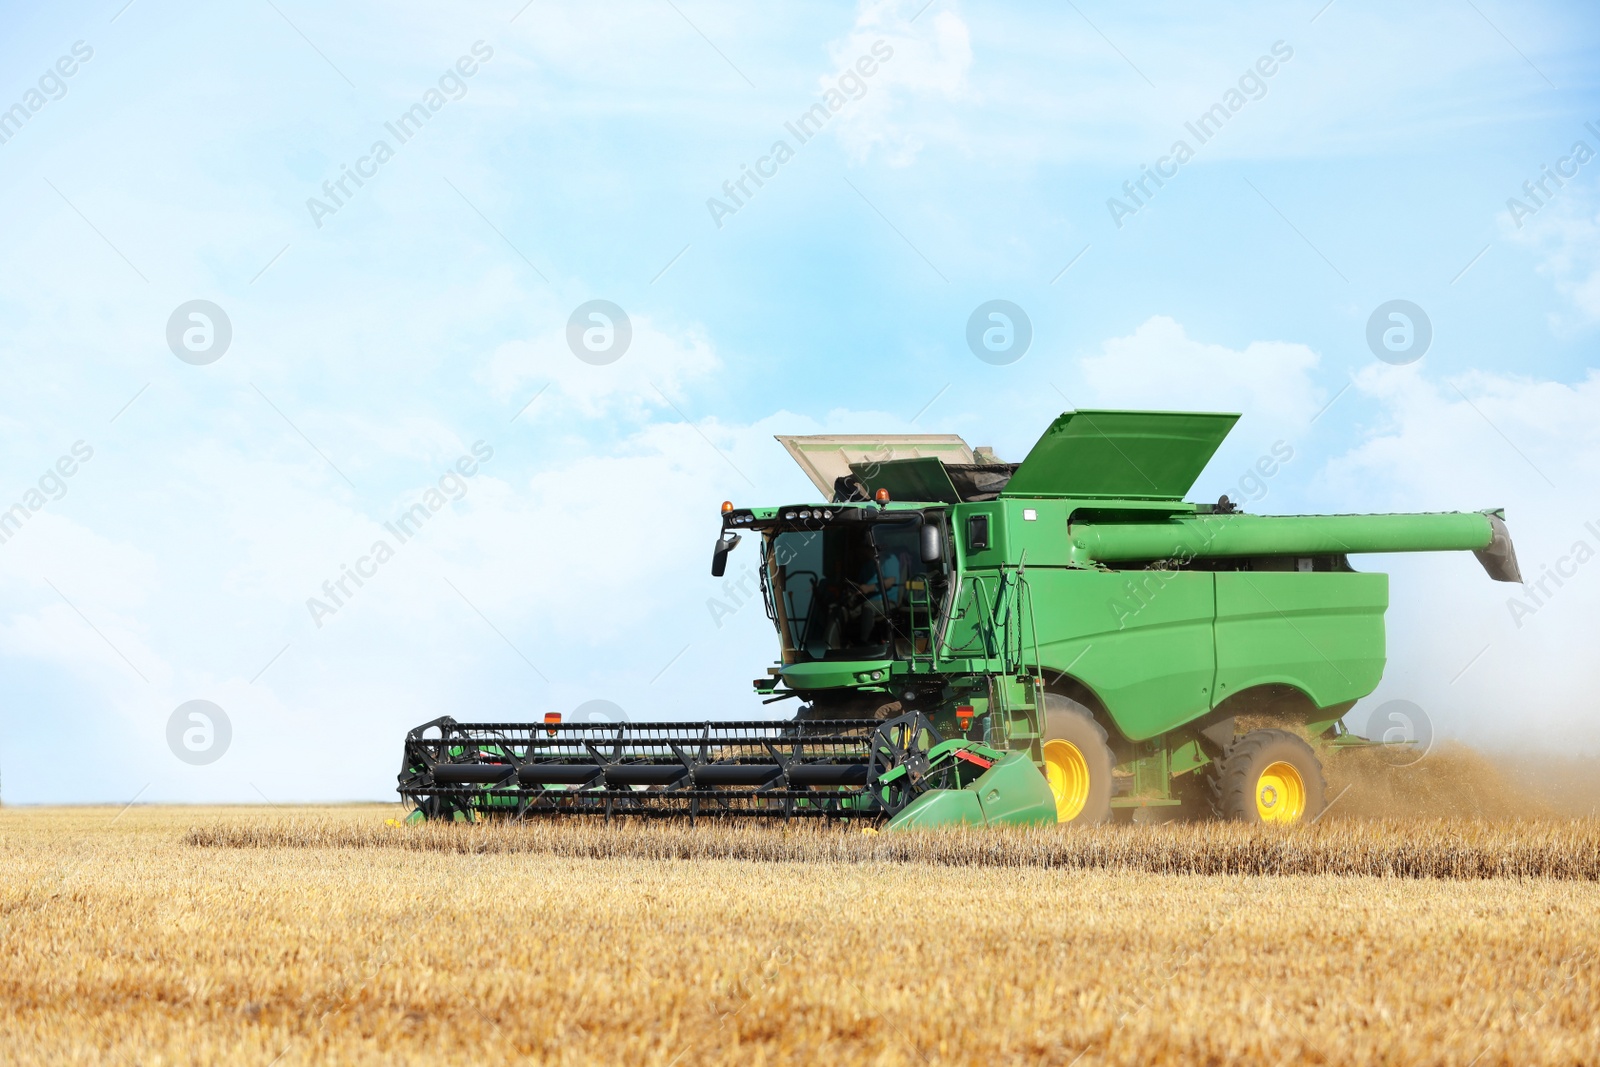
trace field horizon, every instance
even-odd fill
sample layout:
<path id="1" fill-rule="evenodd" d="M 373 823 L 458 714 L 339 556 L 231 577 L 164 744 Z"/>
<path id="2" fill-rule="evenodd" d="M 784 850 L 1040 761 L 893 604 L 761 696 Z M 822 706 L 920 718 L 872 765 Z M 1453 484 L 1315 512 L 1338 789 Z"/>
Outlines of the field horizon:
<path id="1" fill-rule="evenodd" d="M 399 805 L 0 809 L 0 847 L 13 874 L 0 894 L 0 999 L 9 1006 L 0 1033 L 16 1063 L 480 1063 L 492 1057 L 551 1064 L 936 1063 L 1579 1063 L 1600 1060 L 1592 1019 L 1600 1008 L 1600 819 L 1348 818 L 1293 830 L 1208 823 L 899 836 L 822 826 L 557 823 L 390 826 Z"/>

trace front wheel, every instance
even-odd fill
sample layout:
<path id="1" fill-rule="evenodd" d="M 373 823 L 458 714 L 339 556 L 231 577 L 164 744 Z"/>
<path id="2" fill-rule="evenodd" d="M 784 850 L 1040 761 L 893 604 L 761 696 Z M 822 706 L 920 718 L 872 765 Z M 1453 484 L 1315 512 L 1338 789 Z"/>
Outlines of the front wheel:
<path id="1" fill-rule="evenodd" d="M 1227 749 L 1212 780 L 1213 807 L 1218 818 L 1244 822 L 1288 825 L 1308 823 L 1324 811 L 1326 788 L 1322 768 L 1309 744 L 1293 733 L 1275 728 L 1248 732 Z"/>
<path id="2" fill-rule="evenodd" d="M 1045 734 L 1042 746 L 1043 768 L 1056 802 L 1058 824 L 1089 825 L 1104 822 L 1110 817 L 1111 807 L 1113 758 L 1105 730 L 1082 704 L 1057 694 L 1045 694 Z"/>

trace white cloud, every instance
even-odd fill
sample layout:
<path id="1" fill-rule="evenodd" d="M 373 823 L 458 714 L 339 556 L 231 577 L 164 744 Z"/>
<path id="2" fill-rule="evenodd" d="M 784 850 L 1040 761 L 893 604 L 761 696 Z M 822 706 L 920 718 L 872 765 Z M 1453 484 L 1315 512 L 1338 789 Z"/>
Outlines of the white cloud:
<path id="1" fill-rule="evenodd" d="M 115 455 L 99 456 L 81 473 L 64 503 L 82 503 L 81 514 L 39 513 L 0 552 L 0 655 L 13 677 L 70 679 L 82 718 L 79 748 L 104 759 L 116 744 L 117 774 L 84 790 L 7 765 L 8 785 L 30 799 L 113 799 L 150 782 L 144 800 L 256 800 L 254 781 L 275 801 L 386 796 L 404 730 L 444 713 L 463 718 L 514 718 L 542 709 L 568 710 L 591 698 L 615 700 L 636 717 L 757 716 L 787 711 L 762 708 L 747 684 L 775 656 L 772 629 L 746 576 L 755 553 L 744 545 L 724 582 L 707 573 L 722 498 L 767 502 L 811 497 L 814 492 L 771 435 L 898 426 L 901 420 L 869 412 L 834 411 L 823 422 L 778 412 L 752 424 L 701 418 L 692 425 L 659 408 L 605 445 L 587 442 L 571 456 L 551 456 L 543 429 L 533 451 L 502 440 L 460 501 L 438 512 L 403 545 L 382 524 L 395 510 L 370 494 L 349 494 L 325 470 L 238 446 L 141 453 L 159 484 L 115 479 Z M 189 768 L 165 750 L 165 722 L 176 706 L 195 697 L 216 701 L 234 721 L 233 748 L 210 768 Z M 317 626 L 305 605 L 381 537 L 396 553 Z M 664 353 L 664 388 L 712 362 L 704 342 L 662 336 L 646 324 L 644 350 Z M 611 412 L 650 400 L 626 382 L 587 393 L 583 376 L 563 380 L 561 397 Z M 401 449 L 417 483 L 394 498 L 409 503 L 438 476 L 434 459 Z M 54 579 L 112 644 L 106 642 L 43 583 L 40 574 Z M 718 622 L 706 604 L 714 597 L 736 610 Z M 338 759 L 306 759 L 305 738 Z M 434 451 L 438 427 L 417 426 Z M 101 483 L 79 482 L 106 463 Z M 141 681 L 117 653 L 121 651 L 149 681 Z"/>
<path id="2" fill-rule="evenodd" d="M 1383 419 L 1369 430 L 1365 440 L 1328 466 L 1331 487 L 1351 493 L 1370 484 L 1396 500 L 1413 500 L 1413 507 L 1442 507 L 1448 500 L 1492 486 L 1497 501 L 1504 494 L 1542 506 L 1557 505 L 1573 515 L 1584 503 L 1579 488 L 1596 485 L 1600 454 L 1600 372 L 1593 371 L 1576 384 L 1474 371 L 1441 381 L 1426 376 L 1418 365 L 1400 368 L 1373 365 L 1354 377 L 1356 389 L 1380 403 Z"/>
<path id="3" fill-rule="evenodd" d="M 45 725 L 59 743 L 163 797 L 257 799 L 248 781 L 303 797 L 385 795 L 402 730 L 438 713 L 518 715 L 603 695 L 643 714 L 724 714 L 752 707 L 745 681 L 774 655 L 772 630 L 755 605 L 714 627 L 706 568 L 719 500 L 783 502 L 813 495 L 771 433 L 959 428 L 975 443 L 1010 443 L 991 390 L 951 388 L 916 428 L 903 417 L 937 391 L 942 344 L 893 261 L 858 260 L 816 209 L 773 221 L 810 236 L 757 263 L 694 251 L 653 289 L 647 283 L 685 239 L 682 219 L 704 226 L 702 180 L 760 145 L 818 77 L 817 43 L 850 23 L 706 6 L 556 4 L 505 23 L 510 12 L 329 12 L 304 28 L 360 89 L 356 92 L 265 8 L 175 27 L 127 18 L 71 92 L 7 147 L 8 254 L 0 264 L 0 359 L 6 371 L 7 503 L 80 435 L 98 450 L 67 494 L 0 549 L 0 685 L 15 733 Z M 1261 9 L 1174 24 L 1084 9 L 1160 86 L 1152 91 L 1074 10 L 1017 11 L 869 2 L 831 47 L 825 84 L 882 38 L 896 52 L 834 126 L 847 152 L 897 164 L 919 159 L 942 199 L 956 198 L 949 232 L 982 206 L 962 182 L 963 153 L 998 197 L 1015 198 L 1017 235 L 1070 209 L 1057 193 L 1109 159 L 1121 168 L 1169 140 L 1195 101 L 1211 100 L 1268 41 Z M 1462 376 L 1457 383 L 1562 489 L 1552 496 L 1470 407 L 1411 368 L 1365 383 L 1380 420 L 1325 480 L 1359 506 L 1509 506 L 1525 559 L 1559 559 L 1593 495 L 1593 387 Z M 1405 141 L 1408 159 L 1425 159 L 1440 116 L 1467 111 L 1481 124 L 1517 110 L 1494 81 L 1468 107 L 1454 89 L 1519 60 L 1468 11 L 1452 13 L 1476 35 L 1420 55 L 1414 26 L 1336 6 L 1218 154 L 1360 156 Z M 1172 320 L 1154 319 L 1086 359 L 1083 403 L 1241 409 L 1241 449 L 1319 409 L 1318 347 L 1265 341 L 1236 349 L 1192 339 Z M 746 359 L 665 308 L 704 307 L 711 327 L 743 337 L 773 298 L 847 328 L 864 309 L 888 329 L 810 331 L 815 360 L 794 372 L 795 338 L 771 346 L 787 402 L 813 412 L 861 391 L 862 352 L 929 377 L 913 402 L 884 396 L 902 415 L 840 409 L 812 419 L 774 412 L 769 378 L 715 374 Z M 469 91 L 320 231 L 309 224 L 303 201 L 480 33 L 497 49 Z M 498 449 L 462 501 L 441 512 L 320 631 L 304 605 L 482 434 Z M 565 346 L 565 315 L 596 290 L 641 308 L 630 353 L 606 368 L 580 363 Z M 235 751 L 203 772 L 172 761 L 161 728 L 179 701 L 215 699 L 235 715 Z M 197 296 L 218 299 L 234 320 L 234 348 L 205 369 L 173 361 L 161 334 L 174 305 Z M 1549 235 L 1551 279 L 1593 320 L 1595 217 L 1575 200 L 1569 228 Z M 66 779 L 5 757 L 8 799 L 112 799 L 120 785 Z M 1584 623 L 1586 571 L 1523 631 L 1584 634 Z M 1479 579 L 1396 601 L 1475 620 Z M 1152 290 L 1112 277 L 1107 316 L 1150 302 Z M 1548 684 L 1578 685 L 1584 663 L 1531 658 Z M 44 581 L 46 576 L 151 680 L 147 686 Z M 215 56 L 203 46 L 218 35 L 262 40 L 262 48 Z M 947 261 L 983 264 L 988 233 Z M 1518 40 L 1542 67 L 1550 32 Z M 1440 642 L 1439 665 L 1470 642 L 1457 634 Z M 549 674 L 542 683 L 500 633 Z M 1296 285 L 1261 290 L 1292 306 Z M 713 47 L 758 83 L 754 92 Z"/>
<path id="4" fill-rule="evenodd" d="M 29 658 L 76 670 L 103 681 L 124 682 L 136 671 L 153 681 L 165 680 L 172 673 L 158 650 L 151 646 L 152 635 L 146 621 L 151 601 L 159 594 L 161 569 L 155 556 L 110 534 L 98 533 L 59 513 L 60 504 L 51 504 L 35 514 L 0 547 L 0 595 L 14 610 L 0 619 L 0 655 Z"/>
<path id="5" fill-rule="evenodd" d="M 1427 709 L 1438 732 L 1493 746 L 1562 746 L 1579 752 L 1600 749 L 1600 725 L 1592 714 L 1600 667 L 1592 654 L 1595 618 L 1600 618 L 1600 557 L 1578 565 L 1575 557 L 1600 552 L 1600 371 L 1574 384 L 1474 372 L 1449 382 L 1430 380 L 1416 368 L 1374 367 L 1355 376 L 1358 391 L 1378 404 L 1383 418 L 1359 443 L 1328 463 L 1319 480 L 1331 510 L 1469 510 L 1503 505 L 1527 587 L 1491 581 L 1466 553 L 1366 557 L 1357 566 L 1391 573 L 1390 665 L 1383 685 L 1369 704 L 1390 697 L 1408 697 Z"/>
<path id="6" fill-rule="evenodd" d="M 1585 188 L 1574 185 L 1559 191 L 1567 195 L 1547 203 L 1519 229 L 1510 230 L 1511 239 L 1540 253 L 1543 257 L 1537 269 L 1541 275 L 1551 279 L 1556 291 L 1570 303 L 1572 311 L 1568 314 L 1552 313 L 1549 319 L 1553 330 L 1564 332 L 1600 322 L 1600 205 L 1600 184 Z"/>
<path id="7" fill-rule="evenodd" d="M 623 356 L 611 364 L 596 365 L 579 360 L 568 345 L 565 328 L 548 331 L 529 341 L 510 341 L 495 348 L 483 376 L 497 397 L 519 403 L 548 385 L 523 417 L 535 417 L 557 408 L 588 418 L 609 413 L 637 419 L 667 403 L 662 396 L 678 399 L 686 382 L 708 375 L 719 366 L 718 358 L 703 333 L 694 327 L 676 335 L 665 332 L 644 315 L 632 318 L 632 341 Z"/>
<path id="8" fill-rule="evenodd" d="M 840 71 L 854 66 L 861 57 L 882 57 L 885 48 L 893 53 L 867 81 L 869 91 L 842 114 L 836 127 L 840 142 L 854 160 L 864 160 L 876 149 L 882 150 L 891 166 L 909 166 L 930 136 L 950 138 L 957 128 L 949 113 L 950 102 L 966 97 L 973 58 L 969 29 L 961 17 L 952 11 L 924 12 L 919 26 L 910 22 L 924 4 L 894 0 L 871 0 L 862 5 L 850 34 L 830 47 L 830 54 Z M 823 90 L 833 87 L 834 74 L 821 80 Z"/>
<path id="9" fill-rule="evenodd" d="M 1312 380 L 1320 356 L 1305 344 L 1276 341 L 1255 341 L 1239 350 L 1190 338 L 1183 326 L 1167 316 L 1154 315 L 1130 335 L 1105 341 L 1099 354 L 1082 359 L 1081 367 L 1089 392 L 1086 405 L 1184 410 L 1230 410 L 1246 413 L 1241 429 L 1262 434 L 1301 429 L 1326 403 L 1325 392 Z"/>

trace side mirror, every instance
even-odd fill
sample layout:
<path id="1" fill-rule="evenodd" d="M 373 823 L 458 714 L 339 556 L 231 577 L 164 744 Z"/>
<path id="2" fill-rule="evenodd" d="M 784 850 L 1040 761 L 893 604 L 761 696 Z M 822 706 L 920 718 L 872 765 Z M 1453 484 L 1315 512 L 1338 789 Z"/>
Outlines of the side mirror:
<path id="1" fill-rule="evenodd" d="M 943 555 L 943 542 L 941 528 L 936 522 L 925 521 L 920 531 L 920 551 L 921 561 L 926 564 L 941 562 Z"/>
<path id="2" fill-rule="evenodd" d="M 713 577 L 719 578 L 724 576 L 729 553 L 740 542 L 740 535 L 736 533 L 725 533 L 718 538 L 715 546 L 711 572 Z"/>

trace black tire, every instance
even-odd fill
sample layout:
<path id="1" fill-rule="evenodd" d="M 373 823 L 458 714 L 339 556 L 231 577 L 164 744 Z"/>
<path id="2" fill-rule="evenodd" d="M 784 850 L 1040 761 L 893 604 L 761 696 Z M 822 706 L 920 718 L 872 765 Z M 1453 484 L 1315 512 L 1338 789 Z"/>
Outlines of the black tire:
<path id="1" fill-rule="evenodd" d="M 1046 694 L 1044 698 L 1045 719 L 1043 744 L 1059 740 L 1075 746 L 1087 765 L 1089 775 L 1088 794 L 1081 811 L 1065 823 L 1074 826 L 1094 825 L 1108 821 L 1111 815 L 1114 758 L 1108 742 L 1107 732 L 1095 719 L 1087 707 L 1067 697 L 1056 694 Z"/>
<path id="2" fill-rule="evenodd" d="M 1290 824 L 1305 824 L 1319 816 L 1326 806 L 1326 784 L 1321 765 L 1310 745 L 1297 735 L 1281 729 L 1262 729 L 1249 732 L 1238 739 L 1226 750 L 1211 781 L 1213 811 L 1218 818 L 1253 823 L 1280 821 Z M 1278 763 L 1288 764 L 1296 772 L 1303 791 L 1299 812 L 1281 820 L 1270 820 L 1263 816 L 1263 809 L 1282 803 L 1293 803 L 1292 790 L 1280 790 L 1270 782 L 1263 782 L 1263 773 Z"/>

